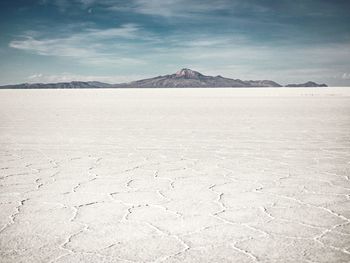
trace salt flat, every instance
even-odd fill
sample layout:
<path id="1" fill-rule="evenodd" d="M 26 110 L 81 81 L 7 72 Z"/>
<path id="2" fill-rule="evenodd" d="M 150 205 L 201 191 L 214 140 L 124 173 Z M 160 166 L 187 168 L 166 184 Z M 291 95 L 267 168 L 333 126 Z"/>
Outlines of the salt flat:
<path id="1" fill-rule="evenodd" d="M 260 89 L 175 89 L 55 90 L 0 90 L 0 262 L 350 262 L 350 88 Z"/>

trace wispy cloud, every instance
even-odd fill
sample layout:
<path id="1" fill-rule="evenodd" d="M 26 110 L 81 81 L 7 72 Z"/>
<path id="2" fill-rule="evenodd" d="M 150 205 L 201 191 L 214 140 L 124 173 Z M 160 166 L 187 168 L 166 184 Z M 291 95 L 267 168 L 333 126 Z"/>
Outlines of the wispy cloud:
<path id="1" fill-rule="evenodd" d="M 38 32 L 30 32 L 32 35 L 26 35 L 19 39 L 11 41 L 8 45 L 12 48 L 18 49 L 45 56 L 70 57 L 83 59 L 82 62 L 95 64 L 102 63 L 121 63 L 125 62 L 132 63 L 141 63 L 141 60 L 124 58 L 111 49 L 111 45 L 109 41 L 114 41 L 117 43 L 127 39 L 133 39 L 141 36 L 141 34 L 139 26 L 135 24 L 126 24 L 116 28 L 99 29 L 93 28 L 89 28 L 80 33 L 72 33 L 70 36 L 57 38 L 42 38 Z"/>
<path id="2" fill-rule="evenodd" d="M 350 73 L 343 73 L 341 76 L 341 78 L 345 80 L 349 80 L 350 78 Z"/>
<path id="3" fill-rule="evenodd" d="M 118 28 L 98 29 L 87 29 L 86 32 L 76 36 L 74 37 L 83 38 L 93 38 L 97 39 L 110 38 L 136 38 L 140 32 L 140 29 L 138 25 L 134 24 L 126 24 Z"/>
<path id="4" fill-rule="evenodd" d="M 220 10 L 227 10 L 240 1 L 232 0 L 218 0 L 214 1 L 208 0 L 129 0 L 129 1 L 113 0 L 53 0 L 53 3 L 62 11 L 67 10 L 69 6 L 77 6 L 84 9 L 96 6 L 98 6 L 107 10 L 118 11 L 127 11 L 146 15 L 166 17 L 168 18 L 175 17 L 188 17 L 212 12 Z M 42 3 L 47 4 L 53 4 L 47 0 L 41 0 Z"/>
<path id="5" fill-rule="evenodd" d="M 63 39 L 47 39 L 37 40 L 32 37 L 28 36 L 21 40 L 15 40 L 10 42 L 9 46 L 12 48 L 28 51 L 36 54 L 48 56 L 52 56 L 75 57 L 89 57 L 97 55 L 94 49 L 85 48 L 76 45 L 75 41 L 71 38 Z"/>
<path id="6" fill-rule="evenodd" d="M 216 2 L 205 0 L 200 1 L 186 0 L 135 0 L 134 3 L 133 10 L 139 13 L 151 15 L 155 15 L 167 17 L 173 17 L 186 16 L 211 12 L 218 10 L 226 10 L 229 6 L 229 1 L 225 0 L 214 1 Z"/>
<path id="7" fill-rule="evenodd" d="M 140 75 L 122 75 L 112 76 L 90 75 L 84 75 L 74 74 L 66 72 L 59 74 L 52 74 L 36 73 L 31 75 L 27 77 L 27 82 L 30 83 L 55 83 L 60 82 L 83 81 L 98 81 L 112 84 L 119 83 L 123 83 L 131 81 L 136 79 L 140 77 Z"/>

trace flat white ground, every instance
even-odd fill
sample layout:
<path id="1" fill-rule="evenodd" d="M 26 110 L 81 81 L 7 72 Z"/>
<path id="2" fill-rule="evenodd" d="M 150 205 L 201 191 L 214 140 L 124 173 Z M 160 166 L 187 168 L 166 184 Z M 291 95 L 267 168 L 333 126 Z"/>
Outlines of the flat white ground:
<path id="1" fill-rule="evenodd" d="M 0 90 L 0 262 L 256 262 L 350 262 L 350 88 L 323 88 L 319 89 L 168 89 L 108 90 Z"/>

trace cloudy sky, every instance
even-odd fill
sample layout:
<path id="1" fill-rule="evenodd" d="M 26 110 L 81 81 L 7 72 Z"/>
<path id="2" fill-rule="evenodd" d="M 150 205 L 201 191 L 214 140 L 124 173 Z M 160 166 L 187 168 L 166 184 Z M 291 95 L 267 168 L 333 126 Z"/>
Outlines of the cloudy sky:
<path id="1" fill-rule="evenodd" d="M 310 80 L 335 85 L 350 85 L 350 0 L 345 0 L 0 0 L 0 84 L 31 82 L 53 82 L 77 80 L 95 80 L 113 83 L 123 82 L 172 73 L 181 68 L 187 67 L 208 75 L 222 75 L 228 77 L 244 79 L 271 79 L 283 84 L 304 82 Z"/>

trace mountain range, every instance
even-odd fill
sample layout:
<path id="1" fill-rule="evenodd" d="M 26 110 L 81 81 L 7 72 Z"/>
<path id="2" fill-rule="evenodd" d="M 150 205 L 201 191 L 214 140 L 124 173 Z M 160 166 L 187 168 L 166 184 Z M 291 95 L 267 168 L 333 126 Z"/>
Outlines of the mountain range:
<path id="1" fill-rule="evenodd" d="M 101 82 L 93 81 L 84 82 L 80 81 L 65 82 L 59 83 L 38 83 L 28 84 L 30 83 L 0 86 L 1 89 L 75 89 L 82 88 L 80 89 L 89 88 L 194 88 L 227 87 L 281 87 L 283 86 L 271 80 L 245 80 L 226 78 L 219 75 L 217 76 L 207 76 L 190 69 L 184 68 L 173 74 L 144 79 L 127 83 L 117 84 L 110 84 Z M 328 87 L 324 84 L 318 84 L 312 81 L 302 84 L 290 84 L 285 87 Z"/>

